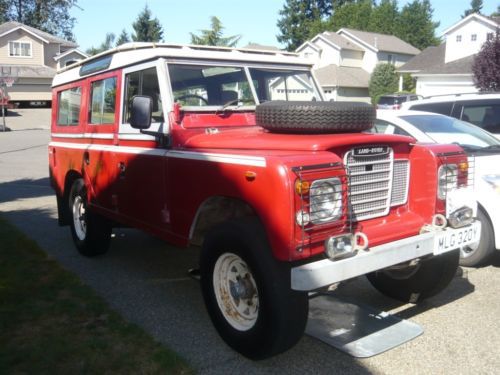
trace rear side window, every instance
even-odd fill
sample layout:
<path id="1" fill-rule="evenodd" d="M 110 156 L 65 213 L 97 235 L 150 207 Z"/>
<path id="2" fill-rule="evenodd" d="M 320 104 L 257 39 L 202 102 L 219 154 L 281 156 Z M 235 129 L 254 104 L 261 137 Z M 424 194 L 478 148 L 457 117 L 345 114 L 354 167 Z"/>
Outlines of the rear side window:
<path id="1" fill-rule="evenodd" d="M 475 106 L 464 105 L 461 117 L 462 120 L 472 123 L 483 128 L 488 131 L 496 133 L 500 133 L 500 104 L 489 104 L 485 105 L 473 105 Z"/>
<path id="2" fill-rule="evenodd" d="M 116 76 L 102 80 L 91 82 L 91 96 L 90 119 L 90 124 L 110 124 L 114 123 L 115 115 L 116 84 Z"/>
<path id="3" fill-rule="evenodd" d="M 143 95 L 151 97 L 153 101 L 153 109 L 152 118 L 153 122 L 164 122 L 163 110 L 156 68 L 151 68 L 131 73 L 126 75 L 125 87 L 126 91 L 123 119 L 125 124 L 130 122 L 130 111 L 132 102 L 132 98 L 136 95 Z"/>
<path id="4" fill-rule="evenodd" d="M 75 87 L 70 89 L 59 92 L 58 97 L 58 112 L 57 125 L 62 126 L 77 126 L 79 123 L 79 117 L 81 105 L 81 87 Z"/>
<path id="5" fill-rule="evenodd" d="M 454 102 L 445 102 L 443 103 L 429 103 L 413 105 L 410 106 L 409 109 L 414 110 L 425 111 L 442 114 L 445 115 L 450 115 L 452 109 L 453 103 Z"/>

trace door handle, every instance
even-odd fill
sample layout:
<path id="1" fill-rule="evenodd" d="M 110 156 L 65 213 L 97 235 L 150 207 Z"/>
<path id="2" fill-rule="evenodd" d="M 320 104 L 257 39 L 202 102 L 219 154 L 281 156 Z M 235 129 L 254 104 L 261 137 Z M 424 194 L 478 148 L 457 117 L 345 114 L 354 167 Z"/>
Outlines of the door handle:
<path id="1" fill-rule="evenodd" d="M 86 150 L 83 155 L 84 163 L 87 165 L 91 164 L 90 163 L 90 159 L 89 154 Z"/>
<path id="2" fill-rule="evenodd" d="M 126 166 L 124 162 L 119 162 L 118 165 L 119 173 L 120 177 L 124 177 L 125 172 L 126 170 Z"/>

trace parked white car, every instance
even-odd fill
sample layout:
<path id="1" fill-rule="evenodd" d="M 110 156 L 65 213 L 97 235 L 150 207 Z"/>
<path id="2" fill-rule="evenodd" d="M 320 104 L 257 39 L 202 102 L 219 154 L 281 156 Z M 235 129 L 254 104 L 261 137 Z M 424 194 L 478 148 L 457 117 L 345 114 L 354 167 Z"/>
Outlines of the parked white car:
<path id="1" fill-rule="evenodd" d="M 476 245 L 462 249 L 460 264 L 464 266 L 478 266 L 486 263 L 494 253 L 495 249 L 500 250 L 500 141 L 489 133 L 478 127 L 471 124 L 448 116 L 427 112 L 402 110 L 398 111 L 378 110 L 376 123 L 373 131 L 377 133 L 410 135 L 420 142 L 427 143 L 457 143 L 468 153 L 471 167 L 470 172 L 474 174 L 474 191 L 478 204 L 478 218 L 482 223 L 481 241 Z"/>
<path id="2" fill-rule="evenodd" d="M 446 115 L 471 123 L 484 129 L 493 134 L 500 139 L 500 93 L 473 93 L 449 95 L 440 95 L 418 100 L 403 102 L 400 109 L 407 110 L 413 110 L 424 111 Z"/>

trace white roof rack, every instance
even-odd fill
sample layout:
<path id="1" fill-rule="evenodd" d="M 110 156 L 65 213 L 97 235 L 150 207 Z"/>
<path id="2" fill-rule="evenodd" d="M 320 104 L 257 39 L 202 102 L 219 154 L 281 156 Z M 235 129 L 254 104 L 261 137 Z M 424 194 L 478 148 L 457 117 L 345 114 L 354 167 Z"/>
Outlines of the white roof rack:
<path id="1" fill-rule="evenodd" d="M 252 49 L 223 47 L 213 46 L 185 45 L 177 44 L 136 42 L 125 44 L 80 61 L 60 70 L 54 79 L 53 86 L 56 86 L 77 80 L 85 76 L 80 74 L 80 68 L 85 65 L 99 60 L 107 56 L 111 56 L 110 66 L 104 70 L 112 70 L 161 57 L 167 58 L 180 59 L 184 58 L 202 60 L 213 60 L 279 64 L 296 65 L 312 67 L 312 63 L 304 59 L 297 54 L 285 51 L 260 50 Z"/>

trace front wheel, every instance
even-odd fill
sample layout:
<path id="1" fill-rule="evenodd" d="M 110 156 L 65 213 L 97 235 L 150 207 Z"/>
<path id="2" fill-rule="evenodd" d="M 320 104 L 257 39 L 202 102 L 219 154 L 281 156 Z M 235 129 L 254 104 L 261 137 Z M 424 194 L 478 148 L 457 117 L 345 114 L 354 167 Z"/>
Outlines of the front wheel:
<path id="1" fill-rule="evenodd" d="M 479 243 L 461 248 L 460 263 L 461 266 L 472 267 L 480 266 L 488 262 L 495 252 L 494 233 L 490 220 L 480 207 L 479 207 L 477 217 L 481 224 L 481 234 Z"/>
<path id="2" fill-rule="evenodd" d="M 416 303 L 439 293 L 451 282 L 456 273 L 458 266 L 460 251 L 456 250 L 423 260 L 415 266 L 411 266 L 401 269 L 394 269 L 377 271 L 367 275 L 368 280 L 378 291 L 385 295 L 403 302 L 407 302 Z"/>
<path id="3" fill-rule="evenodd" d="M 87 207 L 87 191 L 83 179 L 77 179 L 73 184 L 69 196 L 69 208 L 71 215 L 71 219 L 70 224 L 72 236 L 75 245 L 80 253 L 85 256 L 96 256 L 104 253 L 109 249 L 112 228 L 108 220 L 97 214 L 90 211 Z"/>
<path id="4" fill-rule="evenodd" d="M 256 218 L 249 217 L 229 221 L 218 226 L 209 233 L 205 239 L 202 250 L 200 266 L 202 291 L 207 310 L 216 329 L 225 342 L 235 350 L 252 359 L 264 359 L 289 349 L 302 337 L 308 317 L 308 298 L 307 293 L 290 290 L 290 268 L 288 264 L 277 261 L 273 258 L 264 229 Z"/>

